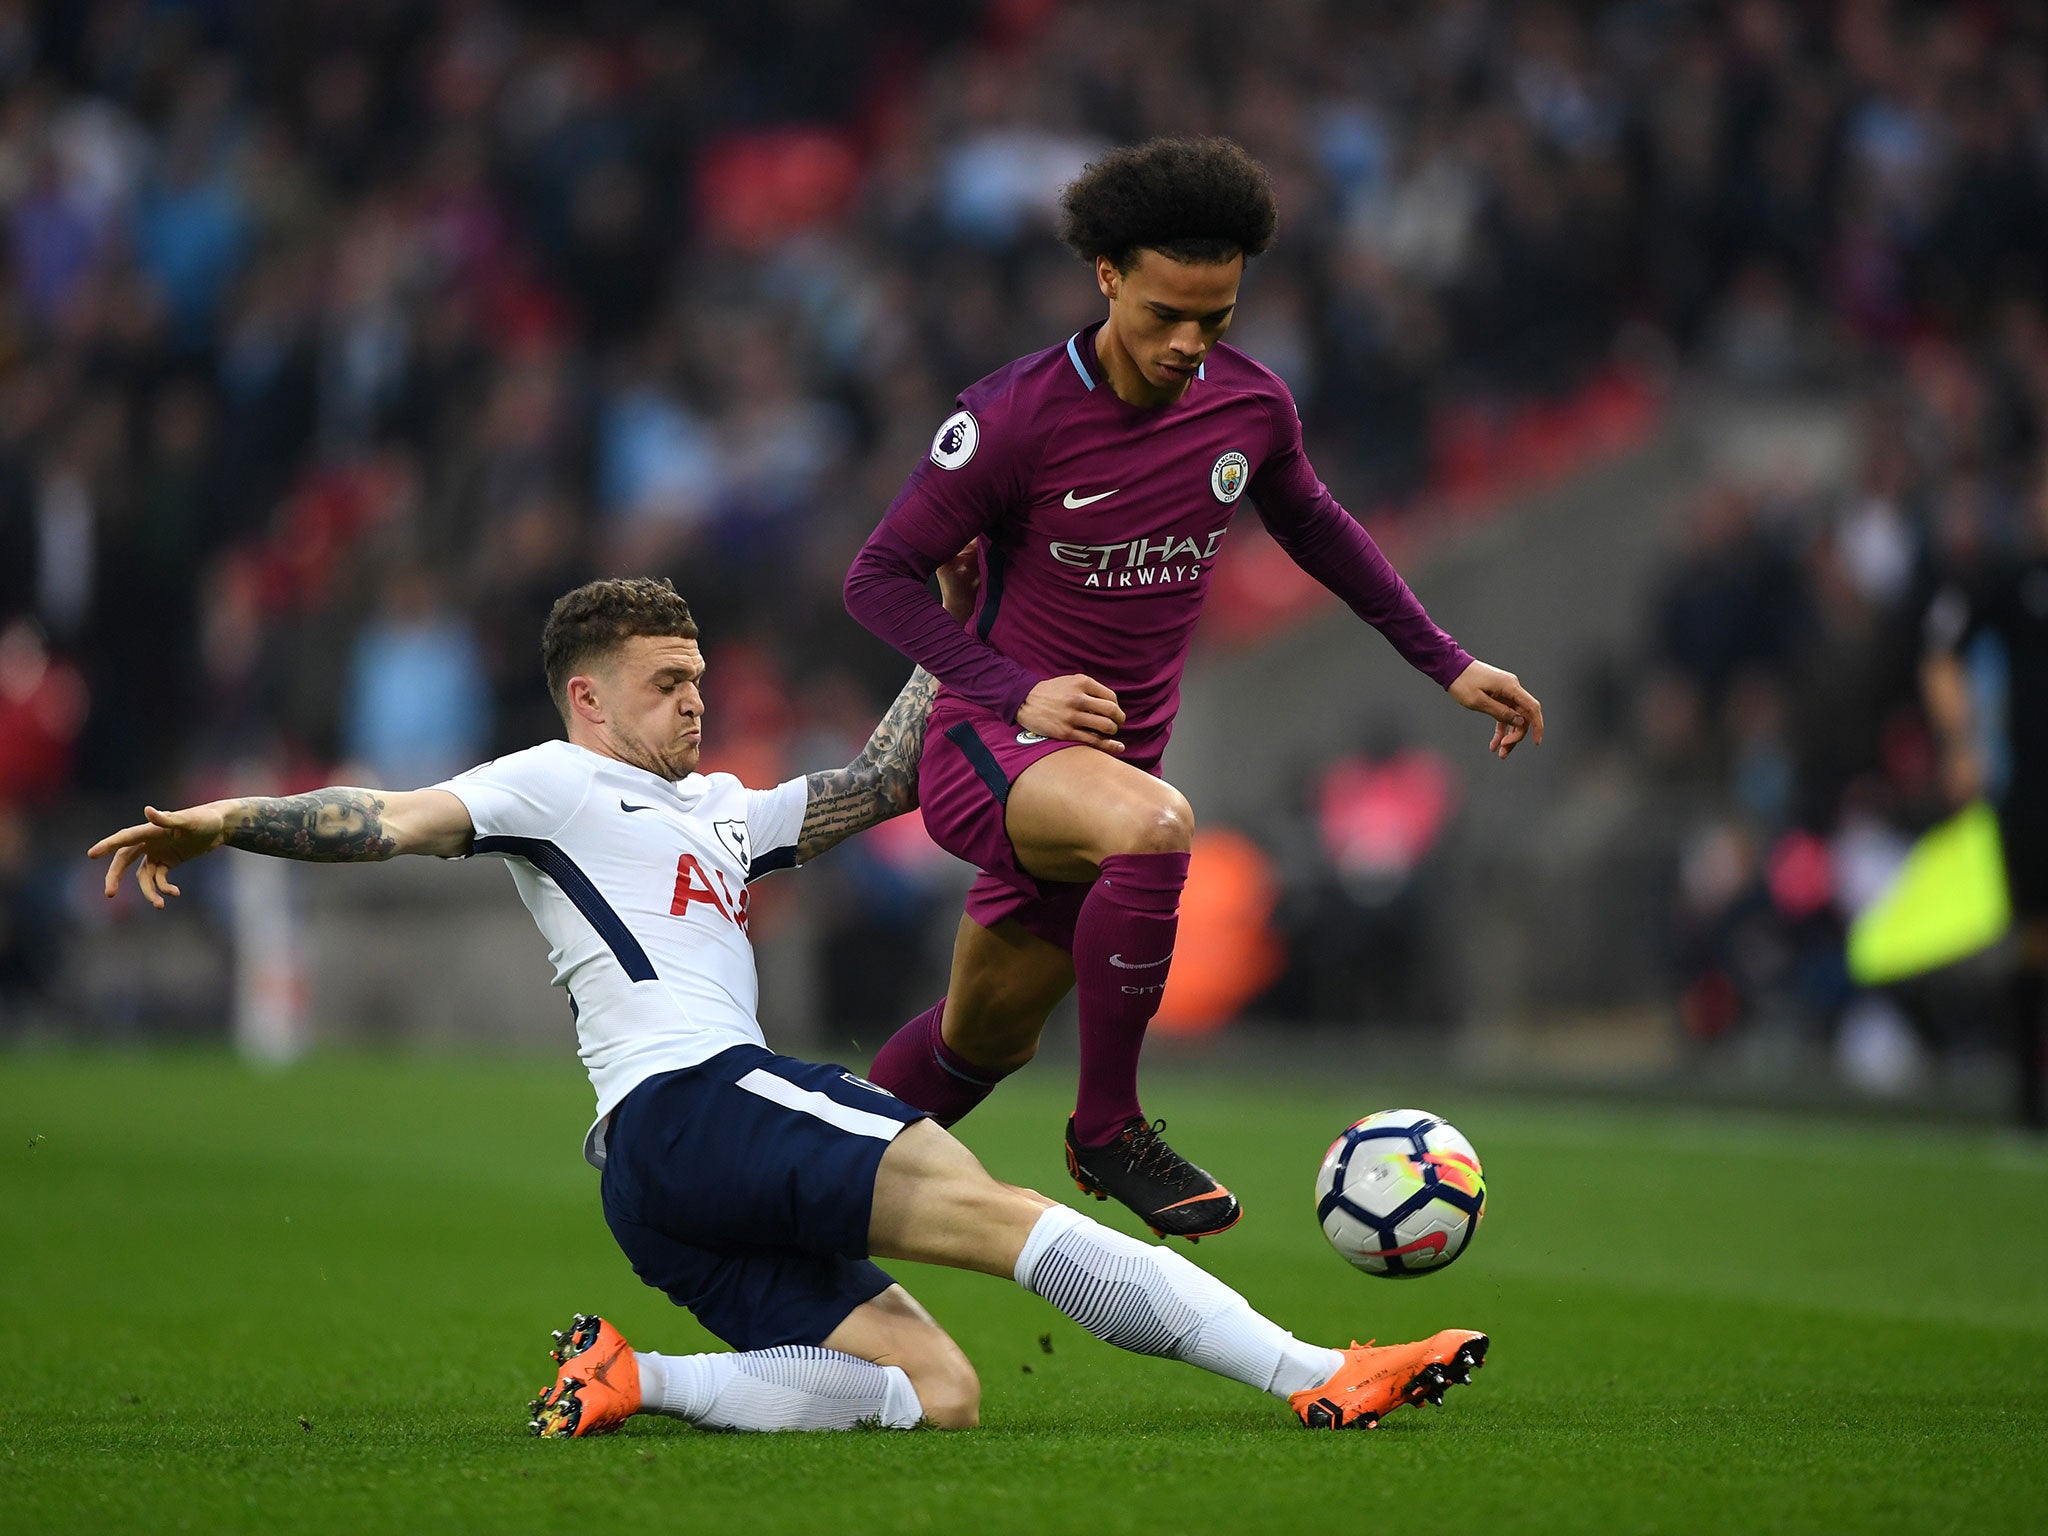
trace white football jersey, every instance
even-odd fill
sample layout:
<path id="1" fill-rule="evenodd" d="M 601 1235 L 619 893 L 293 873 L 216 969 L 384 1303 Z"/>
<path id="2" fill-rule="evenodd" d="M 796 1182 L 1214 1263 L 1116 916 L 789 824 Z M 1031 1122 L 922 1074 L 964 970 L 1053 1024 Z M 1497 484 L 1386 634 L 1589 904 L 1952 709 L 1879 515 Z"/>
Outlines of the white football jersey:
<path id="1" fill-rule="evenodd" d="M 555 984 L 566 989 L 579 1036 L 579 1051 L 597 1094 L 597 1119 L 586 1138 L 585 1156 L 602 1167 L 604 1118 L 635 1086 L 651 1075 L 695 1065 L 736 1044 L 766 1045 L 758 1021 L 758 978 L 748 932 L 748 881 L 770 870 L 791 867 L 808 800 L 805 780 L 792 779 L 771 790 L 749 790 L 730 774 L 693 775 L 676 782 L 559 739 L 494 760 L 433 787 L 455 794 L 467 807 L 474 829 L 473 854 L 502 857 L 510 864 L 520 895 L 550 945 Z"/>

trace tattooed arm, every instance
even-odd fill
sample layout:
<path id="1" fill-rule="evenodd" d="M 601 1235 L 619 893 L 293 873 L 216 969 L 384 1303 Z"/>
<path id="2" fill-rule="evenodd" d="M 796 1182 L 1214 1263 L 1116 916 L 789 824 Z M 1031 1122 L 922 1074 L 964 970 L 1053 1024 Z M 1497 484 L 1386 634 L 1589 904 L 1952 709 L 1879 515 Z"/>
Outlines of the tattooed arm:
<path id="1" fill-rule="evenodd" d="M 917 669 L 879 724 L 859 756 L 842 769 L 808 775 L 808 806 L 799 836 L 797 859 L 804 863 L 853 834 L 915 808 L 917 801 L 916 779 L 930 707 L 938 685 L 921 667 Z"/>
<path id="2" fill-rule="evenodd" d="M 916 808 L 916 779 L 929 711 L 939 683 L 919 667 L 877 727 L 860 756 L 842 769 L 807 776 L 808 804 L 797 847 L 798 862 L 805 862 L 859 831 Z M 980 589 L 978 547 L 971 542 L 936 571 L 943 605 L 956 623 L 966 624 L 972 615 Z"/>
<path id="3" fill-rule="evenodd" d="M 224 845 L 264 854 L 316 862 L 380 861 L 405 853 L 451 856 L 468 852 L 473 830 L 467 810 L 459 798 L 443 790 L 391 792 L 336 786 L 294 796 L 233 799 L 169 813 L 146 806 L 146 821 L 105 838 L 88 850 L 91 858 L 112 857 L 104 887 L 110 898 L 132 864 L 143 896 L 162 909 L 165 895 L 181 894 L 168 877 L 173 868 Z"/>

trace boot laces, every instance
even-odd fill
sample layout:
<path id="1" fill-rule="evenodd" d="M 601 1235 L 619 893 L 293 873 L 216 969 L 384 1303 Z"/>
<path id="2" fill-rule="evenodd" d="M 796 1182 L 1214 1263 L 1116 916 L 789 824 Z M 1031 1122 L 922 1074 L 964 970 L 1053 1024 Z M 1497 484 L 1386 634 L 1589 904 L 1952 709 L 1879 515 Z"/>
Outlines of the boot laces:
<path id="1" fill-rule="evenodd" d="M 1177 1192 L 1191 1189 L 1200 1179 L 1200 1171 L 1161 1139 L 1166 1123 L 1163 1118 L 1148 1125 L 1142 1122 L 1127 1129 L 1121 1136 L 1129 1153 L 1131 1170 L 1169 1185 Z"/>

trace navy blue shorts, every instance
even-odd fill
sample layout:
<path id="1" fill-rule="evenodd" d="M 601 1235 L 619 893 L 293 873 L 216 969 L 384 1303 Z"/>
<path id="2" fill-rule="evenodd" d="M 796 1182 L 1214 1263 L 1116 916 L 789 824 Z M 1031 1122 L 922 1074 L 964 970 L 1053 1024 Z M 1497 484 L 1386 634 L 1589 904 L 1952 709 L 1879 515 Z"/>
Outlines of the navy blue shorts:
<path id="1" fill-rule="evenodd" d="M 901 1127 L 926 1117 L 923 1112 L 836 1066 L 812 1064 L 743 1044 L 697 1066 L 652 1077 L 636 1086 L 610 1115 L 601 1188 L 606 1221 L 639 1277 L 691 1311 L 709 1331 L 739 1351 L 821 1343 L 852 1311 L 894 1282 L 866 1257 L 874 1184 L 880 1159 Z"/>

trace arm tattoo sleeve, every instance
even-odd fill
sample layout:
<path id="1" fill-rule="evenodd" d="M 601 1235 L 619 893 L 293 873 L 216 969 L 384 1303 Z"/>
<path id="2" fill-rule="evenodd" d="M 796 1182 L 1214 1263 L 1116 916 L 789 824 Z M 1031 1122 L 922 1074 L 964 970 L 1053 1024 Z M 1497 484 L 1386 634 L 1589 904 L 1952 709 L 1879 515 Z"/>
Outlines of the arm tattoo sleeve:
<path id="1" fill-rule="evenodd" d="M 923 746 L 928 716 L 938 683 L 919 667 L 878 725 L 859 757 L 842 769 L 811 774 L 807 777 L 808 807 L 799 836 L 798 861 L 805 862 L 853 834 L 915 808 L 917 769 Z"/>
<path id="2" fill-rule="evenodd" d="M 353 788 L 329 788 L 289 797 L 240 799 L 226 815 L 225 844 L 238 849 L 306 861 L 333 862 L 377 861 L 392 858 L 398 846 L 383 826 L 384 798 L 374 792 Z"/>

